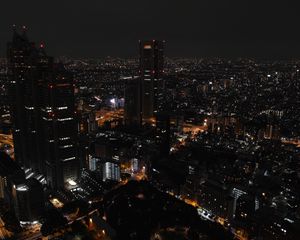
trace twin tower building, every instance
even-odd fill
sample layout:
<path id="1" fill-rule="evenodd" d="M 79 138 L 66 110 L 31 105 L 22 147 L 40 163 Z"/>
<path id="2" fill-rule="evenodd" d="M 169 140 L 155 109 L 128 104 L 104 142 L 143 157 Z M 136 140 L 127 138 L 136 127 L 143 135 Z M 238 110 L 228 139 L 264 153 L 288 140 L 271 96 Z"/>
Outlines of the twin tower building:
<path id="1" fill-rule="evenodd" d="M 74 100 L 74 88 L 72 76 L 64 67 L 62 64 L 55 63 L 53 59 L 46 54 L 43 44 L 36 46 L 35 43 L 28 41 L 25 28 L 21 34 L 14 30 L 12 41 L 8 43 L 7 49 L 8 69 L 8 75 L 10 83 L 10 89 L 11 115 L 13 126 L 13 132 L 15 159 L 25 170 L 30 169 L 35 172 L 43 174 L 46 178 L 47 183 L 54 188 L 64 187 L 65 183 L 78 177 L 79 173 L 79 165 L 77 139 L 77 123 Z"/>
<path id="2" fill-rule="evenodd" d="M 25 169 L 30 169 L 45 176 L 48 185 L 56 189 L 65 187 L 67 183 L 76 180 L 79 176 L 80 160 L 78 156 L 78 124 L 75 106 L 73 77 L 62 64 L 54 62 L 53 58 L 46 54 L 43 44 L 38 45 L 29 41 L 26 34 L 26 28 L 21 34 L 14 30 L 12 41 L 8 43 L 7 49 L 8 69 L 8 74 L 10 85 L 11 116 L 13 125 L 13 134 L 15 154 L 15 160 Z M 125 92 L 125 125 L 139 125 L 152 122 L 155 115 L 159 110 L 163 95 L 163 56 L 164 42 L 157 41 L 140 42 L 140 63 L 139 76 L 127 80 Z"/>

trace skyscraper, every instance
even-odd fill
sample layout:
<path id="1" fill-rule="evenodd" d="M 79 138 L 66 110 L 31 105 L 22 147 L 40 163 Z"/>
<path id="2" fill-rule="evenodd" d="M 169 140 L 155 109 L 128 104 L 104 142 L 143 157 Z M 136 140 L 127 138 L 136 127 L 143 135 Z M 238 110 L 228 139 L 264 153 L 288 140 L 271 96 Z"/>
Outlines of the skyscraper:
<path id="1" fill-rule="evenodd" d="M 141 124 L 141 89 L 140 78 L 138 77 L 131 77 L 126 79 L 125 88 L 125 96 L 124 117 L 124 121 L 126 126 L 140 126 Z"/>
<path id="2" fill-rule="evenodd" d="M 38 49 L 34 43 L 29 41 L 26 35 L 26 29 L 23 27 L 23 33 L 19 34 L 14 30 L 13 40 L 8 45 L 8 72 L 10 81 L 11 113 L 13 125 L 13 131 L 15 154 L 16 161 L 22 166 L 46 175 L 48 182 L 54 188 L 63 187 L 65 182 L 69 179 L 74 180 L 78 175 L 77 138 L 76 119 L 74 116 L 74 93 L 72 76 L 66 71 L 62 65 L 54 63 L 53 58 L 46 55 L 43 44 L 42 43 Z"/>
<path id="3" fill-rule="evenodd" d="M 164 57 L 164 41 L 151 40 L 153 41 L 140 41 L 140 65 L 141 89 L 141 99 L 142 119 L 143 123 L 148 122 L 148 123 L 153 121 L 154 114 L 160 110 L 163 103 L 163 95 L 164 83 L 163 79 Z"/>
<path id="4" fill-rule="evenodd" d="M 42 156 L 40 143 L 41 145 L 40 116 L 41 100 L 40 89 L 45 79 L 42 77 L 50 70 L 53 63 L 52 59 L 46 56 L 42 49 L 36 48 L 34 43 L 29 41 L 26 35 L 26 30 L 23 26 L 23 34 L 18 34 L 15 29 L 14 32 L 12 42 L 8 43 L 7 55 L 8 61 L 8 71 L 10 82 L 10 96 L 11 110 L 10 110 L 13 126 L 13 131 L 15 158 L 20 165 L 26 168 L 31 168 L 36 171 L 42 171 L 43 167 L 41 162 Z"/>
<path id="5" fill-rule="evenodd" d="M 43 97 L 43 107 L 41 108 L 42 124 L 41 124 L 43 135 L 44 149 L 44 156 L 47 182 L 56 188 L 63 187 L 65 183 L 70 180 L 74 180 L 78 177 L 79 171 L 78 149 L 77 142 L 77 119 L 75 115 L 74 93 L 73 78 L 71 74 L 66 70 L 62 64 L 55 64 L 51 75 L 47 77 L 47 82 L 43 85 L 43 89 L 41 93 Z"/>

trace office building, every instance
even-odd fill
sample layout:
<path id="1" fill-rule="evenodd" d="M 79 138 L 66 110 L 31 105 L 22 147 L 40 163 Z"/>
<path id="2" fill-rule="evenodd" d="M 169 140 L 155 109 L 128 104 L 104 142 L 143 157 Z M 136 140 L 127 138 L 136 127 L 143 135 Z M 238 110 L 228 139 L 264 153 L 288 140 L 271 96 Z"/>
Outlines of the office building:
<path id="1" fill-rule="evenodd" d="M 118 164 L 110 162 L 107 162 L 103 164 L 103 181 L 110 180 L 116 181 L 120 181 L 120 168 Z"/>
<path id="2" fill-rule="evenodd" d="M 8 61 L 8 71 L 10 83 L 10 92 L 11 112 L 13 127 L 13 133 L 16 161 L 23 167 L 45 175 L 49 185 L 55 188 L 63 187 L 67 181 L 77 179 L 79 168 L 77 153 L 77 127 L 74 108 L 74 93 L 73 78 L 64 68 L 61 64 L 54 63 L 53 58 L 48 56 L 45 52 L 43 43 L 37 48 L 33 42 L 28 41 L 25 28 L 23 28 L 23 33 L 19 34 L 15 29 L 12 41 L 8 43 L 8 49 L 7 53 Z"/>
<path id="3" fill-rule="evenodd" d="M 169 114 L 164 112 L 160 112 L 160 113 L 155 114 L 156 126 L 156 142 L 159 146 L 160 152 L 162 155 L 168 155 L 170 150 L 170 118 Z"/>
<path id="4" fill-rule="evenodd" d="M 24 224 L 28 223 L 32 223 L 39 220 L 43 214 L 45 209 L 43 188 L 41 183 L 37 179 L 30 178 L 23 183 L 15 185 L 13 185 L 13 191 L 14 203 L 16 215 L 19 221 Z"/>
<path id="5" fill-rule="evenodd" d="M 41 154 L 41 132 L 39 131 L 40 125 L 40 116 L 41 100 L 40 89 L 44 79 L 42 78 L 50 68 L 52 60 L 44 55 L 41 49 L 35 47 L 34 43 L 28 40 L 25 27 L 23 27 L 23 34 L 18 34 L 15 29 L 14 32 L 12 42 L 8 43 L 7 53 L 8 63 L 8 74 L 10 82 L 10 97 L 11 109 L 10 109 L 13 126 L 13 134 L 15 153 L 15 158 L 24 168 L 32 168 L 37 171 L 42 171 Z"/>
<path id="6" fill-rule="evenodd" d="M 42 122 L 42 128 L 44 139 L 44 156 L 46 168 L 47 183 L 55 188 L 63 188 L 65 183 L 71 180 L 77 180 L 79 173 L 78 147 L 77 144 L 78 140 L 77 135 L 77 125 L 74 106 L 74 89 L 72 76 L 60 63 L 53 66 L 53 72 L 46 84 L 43 85 L 43 107 L 41 108 Z"/>
<path id="7" fill-rule="evenodd" d="M 163 68 L 164 69 L 164 41 L 151 40 L 153 41 L 140 41 L 140 70 L 141 84 L 141 99 L 142 119 L 143 123 L 151 123 L 155 114 L 162 108 L 164 94 Z"/>
<path id="8" fill-rule="evenodd" d="M 124 122 L 126 126 L 140 126 L 141 124 L 141 89 L 140 78 L 136 77 L 131 77 L 126 79 L 125 88 L 125 94 L 124 92 L 125 97 L 124 118 Z"/>

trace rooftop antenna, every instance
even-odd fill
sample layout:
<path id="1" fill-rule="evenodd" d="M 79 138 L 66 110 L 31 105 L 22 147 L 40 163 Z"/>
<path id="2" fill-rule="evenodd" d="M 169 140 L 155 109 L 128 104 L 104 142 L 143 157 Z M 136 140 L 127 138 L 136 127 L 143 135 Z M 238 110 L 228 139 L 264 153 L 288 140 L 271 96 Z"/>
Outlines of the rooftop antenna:
<path id="1" fill-rule="evenodd" d="M 24 24 L 22 27 L 22 35 L 24 39 L 27 39 L 27 33 L 26 35 L 27 31 L 27 28 Z"/>
<path id="2" fill-rule="evenodd" d="M 13 39 L 15 39 L 17 35 L 16 25 L 14 24 L 12 25 L 13 35 Z"/>

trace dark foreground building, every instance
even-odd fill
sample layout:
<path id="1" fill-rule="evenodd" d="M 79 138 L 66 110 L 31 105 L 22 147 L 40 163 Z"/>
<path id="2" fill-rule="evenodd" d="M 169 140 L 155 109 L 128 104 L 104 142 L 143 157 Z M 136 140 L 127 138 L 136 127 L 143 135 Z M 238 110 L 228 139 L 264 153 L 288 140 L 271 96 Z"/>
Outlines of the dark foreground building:
<path id="1" fill-rule="evenodd" d="M 31 179 L 25 180 L 22 184 L 14 185 L 12 190 L 13 194 L 14 203 L 16 216 L 21 223 L 31 223 L 40 220 L 40 219 L 44 212 L 45 205 L 44 201 L 43 188 L 41 183 L 37 180 L 33 178 L 29 178 Z"/>
<path id="2" fill-rule="evenodd" d="M 26 35 L 26 29 L 23 29 L 23 33 L 19 34 L 15 30 L 12 41 L 8 43 L 7 55 L 8 59 L 8 72 L 10 81 L 11 113 L 13 125 L 13 132 L 16 161 L 25 168 L 29 168 L 46 176 L 48 184 L 55 188 L 63 187 L 66 182 L 70 180 L 74 180 L 78 177 L 79 167 L 77 153 L 77 135 L 76 122 L 74 108 L 74 98 L 73 81 L 72 77 L 64 68 L 61 64 L 54 63 L 53 58 L 46 55 L 43 44 L 36 48 L 35 43 L 29 41 Z"/>

